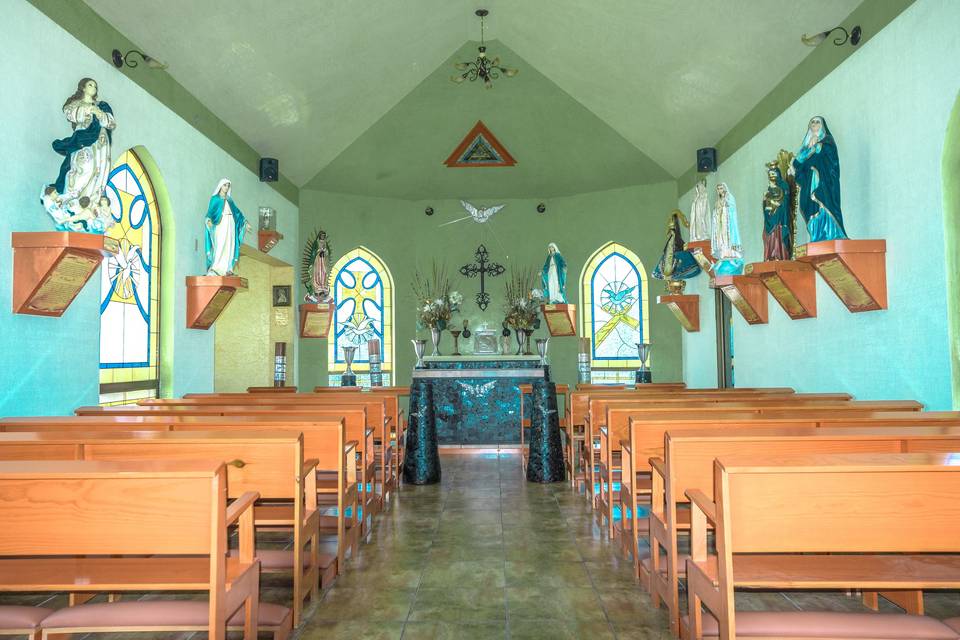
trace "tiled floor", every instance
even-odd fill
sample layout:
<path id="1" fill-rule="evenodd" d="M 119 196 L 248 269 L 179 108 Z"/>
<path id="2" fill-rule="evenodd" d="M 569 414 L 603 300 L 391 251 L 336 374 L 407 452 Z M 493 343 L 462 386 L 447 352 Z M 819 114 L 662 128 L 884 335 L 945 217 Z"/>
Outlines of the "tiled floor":
<path id="1" fill-rule="evenodd" d="M 347 638 L 405 639 L 566 638 L 667 638 L 665 616 L 652 610 L 648 599 L 631 577 L 632 562 L 621 560 L 618 550 L 600 537 L 600 531 L 592 523 L 587 503 L 564 483 L 537 485 L 524 481 L 517 454 L 443 455 L 443 481 L 438 485 L 421 487 L 405 486 L 387 512 L 378 517 L 372 539 L 315 609 L 299 635 L 304 640 Z"/>

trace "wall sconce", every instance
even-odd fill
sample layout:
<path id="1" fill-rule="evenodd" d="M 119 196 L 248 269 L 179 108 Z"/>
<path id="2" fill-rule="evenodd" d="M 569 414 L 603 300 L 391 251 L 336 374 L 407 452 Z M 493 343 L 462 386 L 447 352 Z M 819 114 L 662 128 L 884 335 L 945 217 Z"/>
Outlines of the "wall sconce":
<path id="1" fill-rule="evenodd" d="M 541 202 L 536 207 L 537 212 L 542 214 L 545 213 L 546 209 L 546 205 L 545 204 Z"/>
<path id="2" fill-rule="evenodd" d="M 128 59 L 132 55 L 139 55 L 147 66 L 154 69 L 166 69 L 168 65 L 138 50 L 134 49 L 129 51 L 124 54 L 118 49 L 112 50 L 112 61 L 115 67 L 119 69 L 125 65 L 130 68 L 136 68 L 140 63 L 134 59 Z"/>
<path id="3" fill-rule="evenodd" d="M 834 28 L 811 36 L 806 34 L 801 35 L 801 41 L 808 46 L 814 47 L 820 44 L 831 34 L 836 31 L 842 32 L 842 35 L 838 35 L 833 41 L 834 46 L 841 46 L 849 41 L 854 46 L 858 45 L 861 39 L 862 31 L 860 26 L 856 25 L 849 33 L 844 27 L 838 26 Z"/>

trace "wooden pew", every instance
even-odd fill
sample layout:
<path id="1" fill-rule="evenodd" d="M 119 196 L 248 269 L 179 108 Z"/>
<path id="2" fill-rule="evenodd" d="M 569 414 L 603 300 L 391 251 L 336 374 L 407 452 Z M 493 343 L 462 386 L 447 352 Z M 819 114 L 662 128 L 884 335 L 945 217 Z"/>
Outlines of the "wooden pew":
<path id="1" fill-rule="evenodd" d="M 320 570 L 316 470 L 318 461 L 304 459 L 303 435 L 290 431 L 247 431 L 239 432 L 211 431 L 169 432 L 159 431 L 117 432 L 74 431 L 0 432 L 0 461 L 33 460 L 141 461 L 146 460 L 195 461 L 220 461 L 226 463 L 228 499 L 237 499 L 248 491 L 259 493 L 262 500 L 283 501 L 284 505 L 257 505 L 254 510 L 255 526 L 292 528 L 294 544 L 292 550 L 256 550 L 263 570 L 292 571 L 294 584 L 292 625 L 299 625 L 305 599 L 317 600 L 319 594 Z M 324 562 L 325 567 L 337 568 L 333 562 Z M 342 444 L 342 427 L 338 437 Z"/>
<path id="2" fill-rule="evenodd" d="M 667 411 L 688 412 L 694 409 L 698 412 L 740 408 L 756 411 L 778 410 L 805 407 L 834 408 L 839 411 L 854 411 L 894 410 L 919 411 L 923 405 L 914 401 L 858 401 L 833 399 L 837 394 L 793 395 L 771 398 L 764 394 L 748 399 L 748 395 L 740 395 L 735 398 L 726 398 L 719 396 L 709 398 L 698 396 L 686 402 L 671 398 L 666 400 L 637 398 L 629 399 L 594 398 L 590 400 L 591 415 L 587 417 L 584 433 L 595 444 L 588 454 L 585 448 L 583 464 L 587 468 L 589 481 L 587 494 L 597 512 L 598 523 L 602 525 L 603 516 L 612 512 L 614 503 L 618 497 L 612 490 L 611 477 L 620 476 L 620 459 L 619 442 L 626 437 L 627 420 L 624 416 L 633 415 L 633 409 L 638 409 L 637 415 L 642 415 L 643 411 Z M 596 422 L 609 424 L 617 436 L 606 439 L 605 447 L 601 440 L 601 434 Z M 599 416 L 596 421 L 590 416 Z M 594 470 L 599 467 L 599 476 Z M 622 421 L 616 422 L 618 415 Z M 843 397 L 848 394 L 838 394 Z"/>
<path id="3" fill-rule="evenodd" d="M 82 434 L 90 431 L 118 433 L 149 430 L 182 432 L 234 432 L 283 431 L 303 436 L 303 456 L 317 461 L 316 492 L 318 508 L 336 506 L 336 516 L 319 515 L 319 530 L 337 534 L 337 553 L 334 557 L 318 554 L 321 587 L 326 588 L 344 568 L 346 548 L 350 548 L 355 558 L 363 530 L 359 516 L 360 493 L 357 474 L 357 440 L 347 440 L 352 434 L 344 425 L 344 419 L 339 417 L 327 420 L 297 420 L 297 416 L 287 416 L 280 419 L 254 419 L 248 416 L 233 416 L 226 418 L 215 416 L 198 417 L 155 413 L 150 415 L 105 417 L 89 416 L 10 418 L 0 419 L 0 432 L 27 432 L 70 431 Z M 271 517 L 278 524 L 284 514 L 271 513 L 261 507 L 262 515 Z M 372 440 L 372 433 L 367 429 L 367 438 Z"/>
<path id="4" fill-rule="evenodd" d="M 734 639 L 736 630 L 765 638 L 808 639 L 814 626 L 818 637 L 876 638 L 881 628 L 888 638 L 945 637 L 927 634 L 938 622 L 919 616 L 893 616 L 871 613 L 826 615 L 815 612 L 734 612 L 734 593 L 737 588 L 842 590 L 849 589 L 913 592 L 928 589 L 960 589 L 960 470 L 953 454 L 838 454 L 798 456 L 788 458 L 739 456 L 718 458 L 714 463 L 714 497 L 698 488 L 686 491 L 691 505 L 691 558 L 688 562 L 688 638 Z M 714 524 L 717 554 L 707 552 L 707 521 Z M 712 616 L 703 616 L 702 607 L 706 606 Z"/>
<path id="5" fill-rule="evenodd" d="M 253 507 L 258 494 L 248 493 L 226 506 L 227 472 L 223 463 L 171 462 L 94 462 L 69 460 L 50 462 L 0 462 L 0 564 L 0 592 L 199 592 L 207 595 L 207 602 L 197 603 L 210 613 L 206 629 L 211 640 L 225 640 L 227 620 L 241 607 L 245 612 L 244 639 L 257 640 L 260 562 L 254 558 Z M 44 635 L 77 632 L 140 631 L 157 633 L 178 628 L 174 615 L 161 627 L 145 628 L 125 622 L 114 623 L 106 612 L 95 625 L 78 628 L 70 622 L 82 617 L 87 604 L 56 612 L 45 619 Z M 239 556 L 227 557 L 227 528 L 239 524 Z"/>
<path id="6" fill-rule="evenodd" d="M 521 465 L 523 471 L 525 474 L 527 461 L 529 454 L 525 444 L 525 434 L 524 429 L 531 427 L 531 418 L 524 415 L 524 396 L 532 396 L 533 384 L 520 384 L 518 387 L 520 395 L 519 430 Z M 560 426 L 562 431 L 566 432 L 566 420 L 569 413 L 569 385 L 558 383 L 556 386 L 556 395 L 564 397 L 562 403 L 558 397 L 558 409 L 563 406 L 563 416 L 560 420 Z M 573 445 L 568 432 L 565 439 L 564 448 L 568 448 Z M 565 465 L 569 459 L 569 455 L 566 456 Z"/>
<path id="7" fill-rule="evenodd" d="M 382 489 L 376 509 L 384 508 L 391 490 L 397 483 L 397 469 L 391 441 L 394 420 L 399 420 L 395 395 L 376 393 L 354 393 L 322 394 L 305 393 L 301 394 L 266 395 L 260 394 L 214 394 L 208 395 L 194 394 L 178 399 L 153 399 L 141 401 L 141 406 L 263 406 L 272 405 L 291 408 L 334 407 L 357 405 L 366 407 L 368 424 L 375 429 L 374 442 L 376 448 L 373 455 L 379 469 Z M 395 418 L 388 410 L 388 403 L 394 408 Z"/>
<path id="8" fill-rule="evenodd" d="M 228 417 L 232 419 L 250 419 L 266 421 L 324 421 L 344 419 L 347 440 L 358 442 L 356 452 L 360 486 L 360 503 L 362 507 L 361 535 L 366 536 L 373 524 L 372 516 L 379 506 L 381 500 L 375 489 L 375 463 L 373 437 L 373 429 L 367 429 L 366 407 L 354 405 L 329 405 L 313 407 L 273 405 L 178 406 L 148 405 L 134 405 L 110 407 L 91 406 L 77 408 L 75 412 L 77 416 L 114 417 L 155 415 L 175 417 Z M 321 485 L 325 482 L 321 476 Z"/>
<path id="9" fill-rule="evenodd" d="M 296 393 L 298 387 L 294 386 L 273 387 L 275 386 L 255 386 L 246 388 L 248 393 L 264 393 L 268 394 L 281 393 Z"/>
<path id="10" fill-rule="evenodd" d="M 960 418 L 954 427 L 780 427 L 729 429 L 696 429 L 666 432 L 663 457 L 650 458 L 653 474 L 652 502 L 649 531 L 650 557 L 642 563 L 641 574 L 655 606 L 664 601 L 669 611 L 672 632 L 679 638 L 679 580 L 685 573 L 686 559 L 679 555 L 678 534 L 689 529 L 689 515 L 686 491 L 696 489 L 711 493 L 713 489 L 713 460 L 718 457 L 743 454 L 787 459 L 797 456 L 830 453 L 891 453 L 960 451 Z M 922 607 L 907 612 L 923 614 Z"/>
<path id="11" fill-rule="evenodd" d="M 621 504 L 629 505 L 630 520 L 621 519 L 621 548 L 633 556 L 635 574 L 645 583 L 637 550 L 639 537 L 646 534 L 647 517 L 640 518 L 638 506 L 649 497 L 652 485 L 650 459 L 663 456 L 664 434 L 668 432 L 680 434 L 693 430 L 714 429 L 719 433 L 748 428 L 790 427 L 794 428 L 874 426 L 878 424 L 889 426 L 960 426 L 960 412 L 872 411 L 847 404 L 843 409 L 814 407 L 769 410 L 740 408 L 733 411 L 700 409 L 694 412 L 643 410 L 613 406 L 608 408 L 608 419 L 616 435 L 622 434 L 623 422 L 627 422 L 627 437 L 621 440 L 622 464 L 620 500 Z"/>
<path id="12" fill-rule="evenodd" d="M 592 396 L 606 396 L 630 398 L 637 395 L 662 394 L 666 391 L 671 391 L 675 394 L 698 393 L 734 397 L 734 392 L 741 393 L 745 392 L 766 393 L 777 395 L 786 395 L 794 393 L 793 389 L 784 387 L 780 388 L 754 389 L 696 389 L 688 390 L 681 383 L 676 389 L 665 389 L 665 385 L 644 385 L 639 389 L 627 386 L 622 387 L 603 385 L 588 385 L 601 387 L 597 389 L 581 389 L 579 384 L 577 390 L 569 395 L 569 411 L 567 415 L 567 431 L 571 437 L 572 445 L 570 449 L 571 457 L 568 463 L 573 470 L 571 484 L 576 488 L 580 483 L 587 484 L 589 473 L 584 465 L 581 470 L 577 469 L 577 462 L 582 459 L 585 425 L 589 411 L 589 403 Z"/>

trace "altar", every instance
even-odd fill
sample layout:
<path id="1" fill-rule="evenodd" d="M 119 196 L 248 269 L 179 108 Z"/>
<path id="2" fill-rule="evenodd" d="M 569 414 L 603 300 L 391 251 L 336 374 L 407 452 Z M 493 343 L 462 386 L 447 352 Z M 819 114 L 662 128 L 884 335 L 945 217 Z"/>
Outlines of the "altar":
<path id="1" fill-rule="evenodd" d="M 440 356 L 423 358 L 424 367 L 413 370 L 411 393 L 411 412 L 416 404 L 415 393 L 426 396 L 418 400 L 431 408 L 439 445 L 484 445 L 519 444 L 520 405 L 521 397 L 518 386 L 544 380 L 544 371 L 538 356 Z M 527 416 L 531 408 L 525 407 Z"/>

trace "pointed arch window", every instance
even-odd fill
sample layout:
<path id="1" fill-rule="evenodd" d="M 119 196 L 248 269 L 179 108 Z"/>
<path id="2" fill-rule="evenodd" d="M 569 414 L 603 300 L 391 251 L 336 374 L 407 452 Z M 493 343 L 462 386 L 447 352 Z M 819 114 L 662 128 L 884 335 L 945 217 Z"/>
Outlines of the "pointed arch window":
<path id="1" fill-rule="evenodd" d="M 591 359 L 592 379 L 596 382 L 619 382 L 628 383 L 634 380 L 634 372 L 640 365 L 636 343 L 650 342 L 647 274 L 638 256 L 620 243 L 610 242 L 596 251 L 588 260 L 580 276 L 581 306 L 581 335 L 591 339 Z"/>
<path id="2" fill-rule="evenodd" d="M 153 184 L 142 163 L 133 150 L 127 150 L 115 163 L 108 180 L 105 195 L 109 199 L 111 214 L 116 224 L 104 234 L 117 240 L 120 246 L 120 253 L 104 259 L 101 269 L 100 322 L 100 404 L 128 404 L 145 398 L 158 397 L 160 389 L 159 343 L 160 331 L 160 273 L 161 221 Z"/>
<path id="3" fill-rule="evenodd" d="M 378 338 L 381 344 L 383 385 L 393 384 L 394 352 L 394 291 L 392 275 L 383 261 L 371 251 L 363 247 L 358 247 L 343 255 L 333 266 L 332 294 L 335 306 L 335 316 L 331 337 L 328 341 L 328 362 L 329 382 L 330 386 L 339 386 L 342 373 L 346 370 L 343 347 L 352 346 L 357 348 L 352 367 L 361 386 L 370 386 L 368 340 Z"/>

